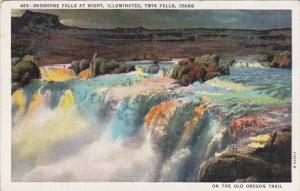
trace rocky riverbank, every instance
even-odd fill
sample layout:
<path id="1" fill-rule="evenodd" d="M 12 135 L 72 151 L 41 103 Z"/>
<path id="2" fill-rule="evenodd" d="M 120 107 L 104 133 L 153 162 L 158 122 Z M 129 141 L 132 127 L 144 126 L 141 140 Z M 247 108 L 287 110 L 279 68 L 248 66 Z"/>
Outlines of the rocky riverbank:
<path id="1" fill-rule="evenodd" d="M 253 66 L 248 61 L 244 63 L 238 63 L 233 59 L 229 60 L 214 54 L 210 55 L 206 55 L 190 58 L 184 58 L 178 61 L 170 71 L 163 71 L 164 74 L 176 80 L 180 84 L 185 86 L 197 81 L 203 82 L 216 77 L 230 74 L 229 69 L 230 66 L 247 67 L 261 67 L 284 68 L 292 68 L 292 60 L 290 52 L 286 51 L 273 56 L 263 56 L 253 61 L 258 63 Z M 59 82 L 62 81 L 74 78 L 85 79 L 91 78 L 99 75 L 127 73 L 135 70 L 135 66 L 131 64 L 127 64 L 124 62 L 120 62 L 99 57 L 98 53 L 94 53 L 93 57 L 89 59 L 74 60 L 67 68 L 63 67 L 55 72 Z M 34 79 L 39 79 L 43 76 L 48 75 L 46 71 L 39 71 L 38 59 L 31 55 L 26 55 L 22 57 L 15 57 L 11 59 L 12 71 L 12 91 L 24 86 Z M 157 73 L 162 69 L 162 65 L 157 60 L 153 60 L 151 65 L 146 68 L 143 68 L 143 72 L 151 74 Z M 46 81 L 57 81 L 51 77 L 50 78 L 46 77 Z"/>
<path id="2" fill-rule="evenodd" d="M 189 29 L 149 29 L 141 27 L 133 28 L 97 29 L 85 29 L 66 26 L 60 23 L 58 16 L 30 11 L 26 11 L 23 16 L 12 18 L 12 57 L 20 57 L 27 54 L 32 54 L 41 59 L 37 61 L 39 65 L 70 63 L 74 60 L 79 60 L 92 57 L 94 52 L 98 52 L 100 57 L 112 60 L 120 61 L 131 60 L 170 60 L 173 58 L 188 58 L 195 57 L 207 54 L 217 54 L 224 58 L 233 59 L 237 56 L 260 55 L 270 55 L 274 56 L 283 51 L 291 51 L 291 29 L 257 30 L 227 29 L 207 29 L 203 28 Z"/>

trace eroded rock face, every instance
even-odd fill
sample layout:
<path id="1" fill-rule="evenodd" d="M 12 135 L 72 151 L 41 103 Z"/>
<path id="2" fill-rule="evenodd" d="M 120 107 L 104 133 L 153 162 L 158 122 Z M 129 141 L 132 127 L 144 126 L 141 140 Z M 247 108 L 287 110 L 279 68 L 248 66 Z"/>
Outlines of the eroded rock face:
<path id="1" fill-rule="evenodd" d="M 220 157 L 213 158 L 205 162 L 201 167 L 200 176 L 199 181 L 204 182 L 233 182 L 239 179 L 246 179 L 247 177 L 268 176 L 272 174 L 273 165 L 269 164 L 265 161 L 250 157 L 250 156 L 231 153 L 233 154 L 227 154 Z"/>
<path id="2" fill-rule="evenodd" d="M 291 53 L 289 51 L 286 51 L 282 52 L 276 55 L 275 56 L 271 64 L 271 67 L 280 68 L 291 68 L 292 66 L 292 60 Z"/>
<path id="3" fill-rule="evenodd" d="M 259 182 L 279 182 L 290 181 L 290 176 L 288 173 L 288 169 L 284 166 L 279 166 L 276 164 L 270 163 L 264 160 L 261 160 L 258 158 L 246 155 L 232 154 L 228 154 L 221 157 L 214 158 L 204 163 L 201 170 L 200 177 L 199 181 L 204 182 L 221 182 L 250 181 L 251 183 L 251 178 Z"/>
<path id="4" fill-rule="evenodd" d="M 20 24 L 24 25 L 33 26 L 42 25 L 46 27 L 52 27 L 59 28 L 63 28 L 63 26 L 60 22 L 58 16 L 44 13 L 38 13 L 27 10 L 26 10 L 22 17 L 21 16 L 22 23 Z"/>
<path id="5" fill-rule="evenodd" d="M 231 142 L 229 144 L 225 150 L 203 162 L 200 168 L 198 180 L 202 182 L 232 182 L 236 181 L 245 182 L 286 182 L 291 180 L 291 176 L 290 171 L 291 163 L 291 108 L 287 106 L 280 106 L 262 110 L 244 115 L 233 120 L 226 129 L 226 135 Z"/>
<path id="6" fill-rule="evenodd" d="M 227 182 L 242 181 L 251 182 L 251 180 L 262 182 L 283 182 L 291 180 L 290 168 L 291 144 L 291 134 L 290 129 L 285 129 L 273 133 L 268 143 L 265 147 L 257 149 L 251 152 L 247 153 L 241 153 L 238 148 L 236 151 L 232 150 L 228 151 L 221 155 L 217 157 L 213 157 L 203 163 L 200 168 L 199 181 L 204 182 Z"/>
<path id="7" fill-rule="evenodd" d="M 291 165 L 289 164 L 284 164 L 291 160 L 291 130 L 290 128 L 286 128 L 279 131 L 277 131 L 272 134 L 268 143 L 265 147 L 256 151 L 256 154 L 261 155 L 263 155 L 266 160 L 271 162 L 275 161 L 278 163 L 285 165 Z M 265 154 L 268 153 L 268 155 Z"/>

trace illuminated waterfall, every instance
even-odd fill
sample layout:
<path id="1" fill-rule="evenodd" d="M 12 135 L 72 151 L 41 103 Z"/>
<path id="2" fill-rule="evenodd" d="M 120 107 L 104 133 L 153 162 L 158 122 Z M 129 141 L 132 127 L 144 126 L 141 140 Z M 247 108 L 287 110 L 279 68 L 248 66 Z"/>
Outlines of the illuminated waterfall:
<path id="1" fill-rule="evenodd" d="M 282 104 L 288 104 L 290 97 L 283 92 L 282 88 L 289 85 L 288 81 L 278 81 L 278 77 L 270 75 L 258 75 L 269 78 L 263 83 L 257 76 L 253 77 L 231 71 L 234 76 L 229 76 L 212 79 L 202 84 L 196 82 L 186 87 L 181 87 L 172 79 L 160 74 L 148 75 L 139 68 L 134 72 L 99 76 L 90 78 L 90 71 L 84 71 L 78 77 L 83 80 L 75 79 L 75 74 L 67 69 L 59 68 L 41 68 L 42 78 L 47 81 L 57 81 L 53 83 L 36 82 L 14 92 L 12 96 L 12 179 L 18 181 L 192 181 L 197 181 L 200 166 L 202 162 L 226 149 L 228 142 L 226 136 L 226 130 L 232 119 L 261 108 Z M 260 148 L 264 146 L 271 136 L 267 133 L 257 136 L 251 136 L 247 143 L 250 148 Z M 247 83 L 242 82 L 247 77 Z M 288 98 L 283 100 L 282 95 Z"/>

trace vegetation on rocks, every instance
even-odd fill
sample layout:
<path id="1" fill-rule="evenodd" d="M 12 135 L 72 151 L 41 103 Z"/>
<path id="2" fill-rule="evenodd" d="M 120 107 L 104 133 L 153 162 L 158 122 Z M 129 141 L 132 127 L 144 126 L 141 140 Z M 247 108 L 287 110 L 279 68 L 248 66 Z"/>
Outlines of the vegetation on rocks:
<path id="1" fill-rule="evenodd" d="M 75 60 L 71 63 L 71 67 L 74 71 L 77 75 L 78 74 L 84 70 L 85 70 L 90 67 L 90 60 L 88 59 L 83 59 L 78 61 Z"/>
<path id="2" fill-rule="evenodd" d="M 126 65 L 122 63 L 118 63 L 114 61 L 106 60 L 108 59 L 99 58 L 95 58 L 91 63 L 91 69 L 94 75 L 94 76 L 108 74 L 113 74 L 126 73 L 135 70 L 133 66 Z"/>
<path id="3" fill-rule="evenodd" d="M 87 76 L 92 77 L 90 76 L 95 76 L 109 74 L 113 74 L 126 73 L 135 70 L 134 66 L 123 64 L 125 63 L 120 63 L 113 60 L 109 60 L 104 58 L 100 58 L 97 53 L 94 53 L 92 60 L 87 59 L 83 59 L 79 61 L 73 61 L 71 65 L 71 69 L 77 74 L 79 74 L 80 78 L 86 78 Z"/>
<path id="4" fill-rule="evenodd" d="M 12 76 L 11 81 L 12 79 L 12 91 L 16 90 L 19 87 L 21 87 L 28 84 L 32 79 L 36 79 L 40 78 L 40 74 L 41 75 L 38 67 L 35 62 L 35 58 L 33 56 L 27 55 L 20 59 L 16 58 L 12 59 L 11 68 L 11 72 Z"/>
<path id="5" fill-rule="evenodd" d="M 175 66 L 173 71 L 171 77 L 179 81 L 181 84 L 186 85 L 190 84 L 198 80 L 203 81 L 205 81 L 218 76 L 225 75 L 229 75 L 229 66 L 227 65 L 223 65 L 219 64 L 220 57 L 216 55 L 205 55 L 203 56 L 194 58 L 184 59 L 180 60 L 178 64 L 178 65 Z"/>

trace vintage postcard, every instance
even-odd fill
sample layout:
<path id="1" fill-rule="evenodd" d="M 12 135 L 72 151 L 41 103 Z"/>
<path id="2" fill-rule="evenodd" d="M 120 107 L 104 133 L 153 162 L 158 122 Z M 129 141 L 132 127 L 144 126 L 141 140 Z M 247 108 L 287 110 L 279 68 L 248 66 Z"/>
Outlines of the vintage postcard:
<path id="1" fill-rule="evenodd" d="M 300 74 L 299 51 L 299 2 L 198 2 L 120 1 L 116 2 L 102 1 L 42 1 L 14 1 L 1 4 L 1 189 L 6 191 L 13 190 L 120 190 L 225 190 L 300 190 L 298 161 L 299 141 L 299 78 Z"/>

